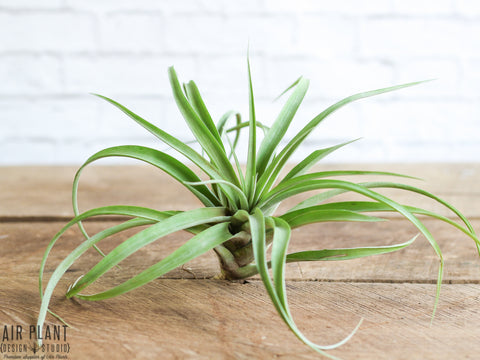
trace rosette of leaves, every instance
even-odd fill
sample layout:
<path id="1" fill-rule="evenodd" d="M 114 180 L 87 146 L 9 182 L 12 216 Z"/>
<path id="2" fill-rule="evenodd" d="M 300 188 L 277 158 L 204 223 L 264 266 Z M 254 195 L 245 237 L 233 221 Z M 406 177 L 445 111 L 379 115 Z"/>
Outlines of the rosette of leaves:
<path id="1" fill-rule="evenodd" d="M 408 219 L 429 242 L 439 258 L 439 269 L 434 313 L 438 300 L 443 268 L 442 253 L 436 241 L 417 215 L 432 217 L 454 226 L 474 240 L 478 248 L 480 243 L 469 221 L 454 207 L 431 193 L 413 186 L 395 182 L 382 181 L 357 183 L 333 178 L 345 175 L 384 175 L 398 177 L 408 176 L 393 173 L 364 171 L 333 171 L 309 172 L 320 160 L 347 143 L 314 151 L 281 177 L 282 171 L 292 155 L 319 124 L 329 115 L 353 101 L 415 85 L 421 82 L 410 83 L 352 95 L 332 105 L 313 118 L 281 149 L 280 144 L 308 89 L 309 81 L 302 76 L 283 93 L 292 92 L 269 129 L 257 121 L 249 62 L 248 61 L 249 115 L 247 121 L 242 122 L 241 115 L 230 110 L 215 124 L 193 80 L 181 86 L 173 67 L 169 68 L 168 73 L 176 104 L 202 150 L 201 154 L 184 142 L 162 130 L 112 99 L 97 95 L 116 107 L 167 145 L 189 160 L 203 175 L 203 181 L 192 169 L 173 157 L 156 149 L 131 145 L 117 146 L 102 150 L 93 155 L 79 168 L 73 183 L 73 205 L 76 216 L 59 231 L 48 245 L 41 264 L 39 284 L 42 302 L 38 319 L 38 326 L 43 326 L 52 294 L 58 282 L 73 263 L 91 247 L 97 248 L 97 244 L 105 238 L 129 229 L 142 226 L 140 230 L 112 250 L 70 287 L 66 296 L 87 300 L 100 300 L 117 296 L 148 283 L 210 250 L 217 254 L 220 266 L 219 278 L 230 280 L 242 279 L 259 274 L 269 296 L 279 315 L 298 338 L 313 349 L 328 356 L 324 351 L 339 346 L 348 340 L 358 327 L 342 341 L 331 345 L 320 345 L 309 340 L 298 328 L 289 310 L 285 282 L 285 264 L 289 262 L 346 260 L 400 250 L 411 244 L 415 238 L 400 244 L 374 247 L 343 248 L 288 252 L 291 230 L 312 223 L 337 221 L 372 222 L 383 220 L 368 213 L 395 212 Z M 161 211 L 143 207 L 118 205 L 95 208 L 80 214 L 78 210 L 77 192 L 81 171 L 89 164 L 105 157 L 125 157 L 137 159 L 160 169 L 179 182 L 200 201 L 203 207 L 187 211 Z M 167 235 L 182 230 L 192 233 L 192 237 L 175 251 L 125 282 L 99 293 L 87 294 L 83 292 L 87 287 L 126 258 L 145 246 Z M 48 255 L 54 245 L 64 232 L 75 224 L 79 225 L 86 238 L 55 268 L 44 290 L 43 275 Z M 420 194 L 438 202 L 458 216 L 460 223 L 428 210 L 399 203 L 377 192 L 377 188 L 393 188 Z M 89 236 L 80 222 L 93 217 L 106 215 L 123 215 L 131 219 Z M 246 169 L 242 170 L 235 152 L 241 128 L 248 130 L 248 149 Z M 313 190 L 322 190 L 281 214 L 274 213 L 280 203 L 287 198 Z M 365 201 L 335 201 L 335 196 L 347 192 L 361 194 Z M 265 132 L 263 138 L 257 137 L 259 127 Z M 237 122 L 229 129 L 227 123 L 232 119 Z"/>

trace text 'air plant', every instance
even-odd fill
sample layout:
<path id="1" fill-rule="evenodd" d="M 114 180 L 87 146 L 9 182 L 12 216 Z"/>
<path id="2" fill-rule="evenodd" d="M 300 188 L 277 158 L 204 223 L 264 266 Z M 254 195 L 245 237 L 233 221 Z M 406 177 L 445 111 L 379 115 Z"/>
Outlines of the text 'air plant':
<path id="1" fill-rule="evenodd" d="M 406 176 L 392 173 L 365 171 L 340 171 L 308 172 L 318 161 L 347 143 L 314 151 L 280 179 L 280 175 L 291 156 L 308 136 L 326 117 L 345 105 L 356 100 L 408 87 L 419 83 L 410 83 L 352 95 L 332 105 L 312 119 L 280 150 L 280 143 L 305 95 L 309 84 L 308 80 L 301 77 L 284 92 L 292 91 L 272 126 L 268 128 L 256 120 L 250 68 L 248 62 L 249 96 L 249 120 L 243 123 L 239 114 L 232 111 L 227 113 L 215 124 L 194 82 L 190 81 L 182 87 L 172 66 L 168 71 L 170 82 L 177 105 L 202 150 L 202 155 L 183 142 L 140 117 L 114 100 L 97 95 L 115 106 L 166 144 L 191 161 L 208 180 L 202 180 L 188 167 L 177 159 L 158 150 L 141 146 L 125 145 L 104 149 L 91 156 L 79 169 L 73 183 L 73 203 L 75 217 L 58 232 L 48 245 L 41 264 L 39 284 L 42 302 L 38 319 L 38 326 L 43 326 L 53 292 L 60 279 L 75 261 L 90 248 L 94 247 L 105 238 L 132 228 L 148 225 L 103 256 L 96 265 L 69 288 L 66 296 L 87 300 L 107 299 L 128 292 L 161 276 L 212 249 L 218 255 L 221 271 L 220 278 L 231 280 L 259 275 L 279 315 L 298 338 L 313 349 L 328 356 L 324 351 L 341 345 L 352 336 L 332 345 L 319 345 L 307 339 L 297 327 L 289 310 L 286 294 L 285 277 L 285 264 L 290 262 L 352 259 L 399 250 L 411 244 L 415 238 L 397 245 L 372 247 L 316 250 L 287 253 L 292 229 L 311 223 L 335 221 L 368 222 L 382 219 L 367 214 L 373 212 L 397 212 L 410 221 L 429 242 L 439 257 L 439 268 L 435 308 L 438 300 L 443 268 L 442 253 L 436 241 L 416 215 L 433 217 L 456 227 L 474 240 L 478 247 L 480 243 L 470 223 L 458 210 L 433 194 L 415 187 L 395 182 L 369 182 L 357 183 L 331 178 L 344 175 L 371 175 Z M 204 207 L 187 211 L 160 211 L 143 207 L 118 205 L 95 208 L 79 214 L 77 202 L 77 191 L 81 171 L 88 164 L 105 157 L 129 157 L 151 164 L 170 175 L 197 197 Z M 130 279 L 108 290 L 93 294 L 80 293 L 109 270 L 143 247 L 167 235 L 184 229 L 194 236 L 168 256 Z M 57 266 L 44 290 L 43 277 L 47 258 L 53 246 L 65 231 L 75 224 L 79 225 L 86 239 Z M 403 205 L 375 191 L 374 188 L 394 188 L 417 193 L 435 200 L 456 214 L 463 223 L 459 224 L 446 217 L 421 208 Z M 84 231 L 81 221 L 102 215 L 123 215 L 131 219 L 90 236 Z M 242 170 L 235 152 L 241 128 L 249 129 L 249 138 L 246 171 Z M 312 190 L 323 190 L 281 214 L 274 213 L 280 203 L 287 198 Z M 333 202 L 335 196 L 347 192 L 363 195 L 365 201 Z M 264 135 L 263 140 L 257 139 L 257 128 L 262 128 Z M 225 125 L 231 119 L 235 119 L 236 125 L 230 128 Z"/>

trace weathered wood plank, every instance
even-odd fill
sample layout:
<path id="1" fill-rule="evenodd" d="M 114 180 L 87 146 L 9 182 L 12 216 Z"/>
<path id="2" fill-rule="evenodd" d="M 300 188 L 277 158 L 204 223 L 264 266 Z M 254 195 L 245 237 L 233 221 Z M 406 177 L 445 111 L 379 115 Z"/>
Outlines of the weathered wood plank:
<path id="1" fill-rule="evenodd" d="M 260 282 L 254 280 L 244 284 L 207 280 L 179 279 L 192 276 L 180 269 L 169 276 L 177 279 L 161 279 L 118 298 L 100 302 L 67 301 L 61 297 L 68 285 L 78 277 L 96 256 L 93 252 L 75 266 L 60 283 L 54 296 L 52 308 L 71 322 L 75 329 L 68 329 L 68 342 L 71 347 L 70 358 L 103 358 L 122 359 L 128 357 L 143 359 L 161 357 L 166 359 L 185 358 L 298 358 L 313 359 L 317 356 L 298 341 L 278 318 Z M 432 309 L 435 286 L 431 284 L 392 284 L 290 281 L 288 287 L 292 310 L 302 329 L 313 338 L 326 344 L 337 341 L 351 330 L 362 316 L 365 320 L 358 334 L 342 348 L 331 352 L 345 359 L 367 359 L 388 357 L 394 359 L 432 359 L 469 358 L 478 352 L 479 291 L 480 284 L 466 284 L 444 285 L 434 328 L 429 328 L 429 317 Z M 0 225 L 2 256 L 0 283 L 0 324 L 28 326 L 34 324 L 39 305 L 37 290 L 37 271 L 43 249 L 51 236 L 62 224 L 54 223 L 4 223 Z M 162 256 L 184 240 L 175 236 L 135 258 L 118 270 L 106 274 L 93 289 L 100 290 L 126 279 L 139 271 L 146 262 Z M 77 230 L 68 231 L 61 244 L 52 254 L 53 262 L 60 260 L 81 239 Z M 204 275 L 215 274 L 215 258 L 210 254 L 188 265 L 196 272 Z M 95 222 L 87 224 L 91 231 L 104 227 L 106 223 Z M 359 273 L 368 263 L 352 266 Z M 435 261 L 429 258 L 426 267 L 432 266 Z M 49 324 L 59 324 L 50 317 Z M 114 244 L 104 243 L 106 250 Z M 457 255 L 461 246 L 454 248 Z M 464 273 L 458 280 L 467 278 Z"/>
<path id="2" fill-rule="evenodd" d="M 156 168 L 147 166 L 93 166 L 86 168 L 80 185 L 80 207 L 85 210 L 94 207 L 115 204 L 126 204 L 146 206 L 158 209 L 188 209 L 198 206 L 198 201 L 178 184 Z M 70 217 L 73 213 L 71 206 L 71 187 L 76 167 L 64 167 L 47 166 L 43 167 L 0 167 L 0 217 L 44 217 Z M 468 216 L 479 216 L 480 212 L 480 195 L 477 184 L 480 173 L 480 164 L 412 164 L 404 165 L 380 164 L 340 165 L 326 164 L 316 170 L 354 169 L 359 170 L 378 170 L 398 172 L 420 177 L 426 181 L 420 181 L 405 179 L 400 180 L 429 190 L 451 202 Z M 424 206 L 447 215 L 451 215 L 437 204 L 419 196 L 393 190 L 386 190 L 384 193 L 394 196 L 400 202 Z M 380 177 L 358 177 L 355 181 L 368 181 Z M 296 202 L 290 201 L 279 209 L 280 211 L 293 206 Z M 399 179 L 381 176 L 381 179 L 394 181 Z M 345 199 L 352 199 L 351 194 Z"/>
<path id="3" fill-rule="evenodd" d="M 439 260 L 425 238 L 418 238 L 415 243 L 403 250 L 393 253 L 346 261 L 292 263 L 287 265 L 287 278 L 294 280 L 349 281 L 374 282 L 436 282 Z M 404 242 L 419 232 L 403 220 L 391 220 L 391 225 L 385 222 L 369 224 L 353 224 L 335 223 L 310 226 L 303 229 L 294 231 L 289 252 L 313 249 L 380 245 Z M 0 266 L 0 273 L 9 273 L 13 271 L 34 275 L 47 244 L 57 231 L 64 225 L 60 222 L 36 223 L 16 223 L 0 223 L 0 244 L 3 254 Z M 461 232 L 443 223 L 431 219 L 424 222 L 432 231 L 444 253 L 445 265 L 444 281 L 457 283 L 468 282 L 480 282 L 480 261 L 473 242 Z M 121 273 L 125 267 L 133 273 L 137 273 L 158 261 L 184 243 L 190 237 L 186 232 L 180 232 L 168 236 L 140 250 L 122 263 L 122 271 L 111 270 L 115 273 Z M 165 275 L 164 278 L 211 278 L 218 274 L 218 260 L 212 251 L 189 262 L 184 269 L 177 269 Z M 52 250 L 47 267 L 50 270 L 64 258 L 82 241 L 83 237 L 76 227 L 69 230 Z M 101 258 L 94 250 L 90 250 L 74 264 L 73 269 L 79 272 L 77 276 L 91 268 Z M 108 252 L 134 232 L 130 231 L 98 244 L 102 249 Z M 92 234 L 116 222 L 88 222 L 85 227 Z M 474 220 L 474 227 L 480 227 L 480 220 Z M 72 283 L 75 279 L 73 274 L 69 276 Z"/>
<path id="4" fill-rule="evenodd" d="M 420 238 L 405 250 L 391 254 L 343 262 L 289 264 L 287 271 L 289 297 L 293 313 L 300 326 L 312 339 L 327 344 L 340 340 L 364 317 L 363 325 L 351 341 L 331 354 L 347 359 L 474 359 L 480 351 L 480 264 L 473 242 L 460 232 L 438 221 L 424 220 L 445 253 L 445 280 L 434 325 L 429 327 L 434 300 L 438 260 L 426 240 Z M 178 269 L 143 287 L 117 298 L 99 302 L 67 300 L 62 296 L 68 285 L 98 261 L 98 255 L 91 250 L 73 266 L 59 284 L 53 298 L 52 307 L 76 328 L 68 329 L 69 359 L 100 358 L 175 359 L 256 358 L 312 359 L 318 357 L 294 337 L 279 318 L 257 278 L 244 284 L 206 279 L 218 273 L 217 261 L 213 253 L 208 253 L 187 264 L 187 270 Z M 75 167 L 0 167 L 0 222 L 0 325 L 21 325 L 26 328 L 35 323 L 40 303 L 37 280 L 39 264 L 47 243 L 66 221 L 54 221 L 72 216 L 70 192 Z M 81 209 L 110 204 L 132 204 L 164 209 L 186 209 L 197 207 L 194 198 L 159 171 L 148 167 L 101 167 L 87 169 L 80 188 Z M 480 165 L 421 165 L 325 165 L 322 169 L 378 169 L 405 173 L 427 179 L 419 185 L 445 198 L 473 219 L 473 226 L 478 230 L 480 223 L 480 201 L 476 183 L 480 170 Z M 402 219 L 395 217 L 389 222 L 366 224 L 333 223 L 313 225 L 294 231 L 290 251 L 318 248 L 365 246 L 403 242 L 419 232 Z M 188 234 L 178 233 L 157 242 L 125 261 L 120 269 L 113 269 L 93 285 L 92 291 L 107 288 L 132 276 L 165 256 L 186 241 Z M 47 278 L 53 269 L 82 239 L 78 229 L 70 229 L 53 250 L 47 268 Z M 401 202 L 419 204 L 448 215 L 440 207 L 413 196 L 386 191 Z M 86 223 L 90 234 L 118 222 L 98 221 Z M 127 237 L 127 233 L 101 244 L 106 252 Z M 59 324 L 54 318 L 48 317 L 49 325 Z"/>
<path id="5" fill-rule="evenodd" d="M 127 358 L 146 359 L 269 359 L 274 358 L 297 359 L 314 359 L 319 357 L 297 340 L 278 317 L 260 282 L 254 281 L 244 284 L 207 280 L 164 280 L 158 280 L 132 292 L 110 300 L 96 302 L 72 301 L 56 296 L 51 308 L 72 324 L 76 329 L 66 329 L 66 341 L 70 346 L 69 359 L 123 359 Z M 437 315 L 431 328 L 430 321 L 435 286 L 428 284 L 390 284 L 289 282 L 287 286 L 292 313 L 303 331 L 313 340 L 326 344 L 336 342 L 349 333 L 363 317 L 364 322 L 355 336 L 346 345 L 329 353 L 345 359 L 475 359 L 480 351 L 478 324 L 480 320 L 480 284 L 444 285 Z M 21 325 L 26 329 L 35 322 L 39 301 L 34 278 L 18 275 L 0 279 L 1 283 L 9 286 L 0 288 L 0 325 Z M 58 321 L 49 316 L 49 326 L 59 325 Z M 26 339 L 9 343 L 34 343 Z M 65 343 L 61 341 L 46 341 L 46 343 Z"/>

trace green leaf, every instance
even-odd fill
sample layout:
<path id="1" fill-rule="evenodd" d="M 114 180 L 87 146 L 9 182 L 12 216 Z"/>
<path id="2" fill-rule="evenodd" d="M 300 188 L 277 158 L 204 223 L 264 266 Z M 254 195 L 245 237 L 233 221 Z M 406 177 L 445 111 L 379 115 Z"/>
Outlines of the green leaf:
<path id="1" fill-rule="evenodd" d="M 258 151 L 257 172 L 260 176 L 263 173 L 275 150 L 284 136 L 300 105 L 308 89 L 309 83 L 308 79 L 301 78 L 296 85 L 295 91 L 292 94 L 282 109 L 277 118 L 267 133 L 262 142 Z"/>
<path id="2" fill-rule="evenodd" d="M 195 110 L 207 128 L 217 141 L 220 146 L 225 151 L 220 135 L 209 113 L 197 87 L 194 81 L 190 81 L 185 87 L 188 98 L 192 106 Z"/>
<path id="3" fill-rule="evenodd" d="M 44 270 L 48 256 L 52 248 L 64 232 L 74 225 L 82 221 L 83 220 L 97 216 L 114 215 L 129 216 L 136 217 L 140 220 L 144 220 L 148 223 L 152 223 L 160 221 L 179 213 L 176 211 L 160 211 L 142 207 L 132 206 L 114 205 L 116 206 L 109 206 L 92 209 L 85 212 L 75 217 L 66 224 L 53 238 L 48 245 L 44 253 L 40 268 L 39 282 L 40 294 L 42 294 L 42 282 Z"/>
<path id="4" fill-rule="evenodd" d="M 290 90 L 296 86 L 303 78 L 303 76 L 301 76 L 296 80 L 289 86 L 279 95 L 273 100 L 276 101 L 280 98 Z"/>
<path id="5" fill-rule="evenodd" d="M 235 152 L 235 145 L 233 145 L 228 137 L 228 135 L 226 138 L 229 144 L 231 152 L 230 151 L 230 156 L 233 156 L 237 171 L 238 176 L 240 181 L 241 187 L 241 189 L 245 189 L 245 178 L 243 174 L 241 166 L 238 158 Z"/>
<path id="6" fill-rule="evenodd" d="M 248 200 L 245 195 L 240 188 L 229 182 L 222 180 L 205 180 L 207 181 L 191 182 L 185 182 L 186 185 L 199 186 L 205 185 L 208 184 L 223 184 L 232 187 L 235 192 L 237 193 L 238 197 L 240 200 L 241 209 L 246 210 L 248 210 Z"/>
<path id="7" fill-rule="evenodd" d="M 469 236 L 475 241 L 475 242 L 480 255 L 480 242 L 471 224 L 459 210 L 444 200 L 431 193 L 413 186 L 403 184 L 388 182 L 369 182 L 365 183 L 360 183 L 359 185 L 366 188 L 394 188 L 412 192 L 425 196 L 441 204 L 450 210 L 461 219 L 464 224 L 466 225 L 467 229 L 460 226 L 458 224 L 447 218 L 438 214 L 419 208 L 410 208 L 411 212 L 436 218 L 456 227 Z M 301 202 L 286 212 L 295 211 L 311 207 L 334 196 L 350 191 L 346 189 L 335 189 L 319 194 L 313 196 Z M 373 211 L 385 211 L 380 209 L 378 210 L 370 210 Z M 335 206 L 331 205 L 325 204 L 325 206 Z"/>
<path id="8" fill-rule="evenodd" d="M 131 118 L 166 144 L 185 156 L 212 178 L 223 179 L 223 178 L 212 166 L 209 162 L 194 150 L 183 142 L 150 123 L 117 102 L 105 96 L 97 94 L 92 94 L 105 100 L 115 106 Z"/>
<path id="9" fill-rule="evenodd" d="M 418 235 L 406 242 L 399 244 L 386 246 L 366 247 L 335 249 L 329 249 L 297 252 L 286 255 L 286 260 L 289 264 L 290 262 L 313 261 L 332 261 L 347 260 L 376 255 L 383 254 L 400 250 L 412 244 L 418 236 Z"/>
<path id="10" fill-rule="evenodd" d="M 427 197 L 432 199 L 441 204 L 450 210 L 461 219 L 470 231 L 471 233 L 475 234 L 473 227 L 463 214 L 451 204 L 431 193 L 422 189 L 412 186 L 404 184 L 388 182 L 371 182 L 367 184 L 369 187 L 382 188 L 392 188 L 404 190 L 420 194 Z"/>
<path id="11" fill-rule="evenodd" d="M 229 131 L 231 131 L 235 131 L 235 136 L 233 142 L 230 147 L 230 151 L 229 158 L 230 160 L 233 155 L 236 159 L 236 149 L 238 145 L 239 139 L 240 139 L 241 127 L 238 127 L 241 123 L 241 118 L 240 114 L 236 114 L 236 121 L 237 127 Z M 237 165 L 237 170 L 240 175 L 241 173 L 240 168 Z M 244 187 L 244 180 L 241 180 L 241 182 Z M 230 140 L 227 134 L 225 137 L 230 141 Z M 226 131 L 228 134 L 229 130 L 228 130 Z M 241 176 L 243 177 L 243 173 Z"/>
<path id="12" fill-rule="evenodd" d="M 334 180 L 317 179 L 301 182 L 298 184 L 273 190 L 269 197 L 262 203 L 262 207 L 267 208 L 291 196 L 312 190 L 325 189 L 341 189 L 358 193 L 391 207 L 394 210 L 403 215 L 415 225 L 426 237 L 431 243 L 440 258 L 442 256 L 439 248 L 435 241 L 427 229 L 423 225 L 414 215 L 399 204 L 392 200 L 361 185 L 341 180 Z"/>
<path id="13" fill-rule="evenodd" d="M 165 258 L 156 264 L 132 278 L 113 288 L 103 292 L 91 295 L 77 294 L 75 297 L 86 300 L 98 300 L 111 298 L 130 291 L 147 283 L 178 267 L 210 250 L 228 240 L 232 237 L 229 231 L 229 223 L 220 223 L 209 228 L 193 237 L 183 245 Z"/>
<path id="14" fill-rule="evenodd" d="M 108 157 L 127 157 L 140 160 L 150 164 L 164 171 L 182 184 L 186 182 L 198 182 L 202 180 L 188 167 L 176 159 L 167 154 L 157 150 L 141 146 L 127 145 L 104 149 L 91 156 L 79 169 L 76 174 L 73 185 L 73 199 L 74 207 L 78 210 L 77 201 L 78 184 L 81 172 L 87 165 L 97 160 Z M 187 189 L 193 193 L 205 206 L 219 206 L 220 202 L 210 190 L 205 186 L 194 187 L 186 185 Z"/>
<path id="15" fill-rule="evenodd" d="M 284 222 L 272 220 L 276 223 L 277 230 L 282 230 L 282 234 L 277 235 L 277 243 L 275 251 L 275 257 L 276 267 L 274 273 L 277 273 L 276 286 L 273 285 L 268 272 L 268 266 L 266 254 L 265 220 L 261 210 L 257 208 L 249 217 L 254 255 L 259 274 L 270 298 L 277 311 L 287 325 L 298 338 L 314 350 L 330 358 L 336 358 L 324 352 L 324 350 L 332 349 L 342 345 L 351 338 L 358 328 L 361 322 L 357 326 L 352 333 L 343 340 L 333 345 L 323 345 L 315 344 L 303 335 L 296 325 L 288 309 L 284 287 L 282 284 L 284 281 L 282 265 L 280 264 L 288 242 L 285 238 L 289 232 Z M 281 287 L 280 293 L 276 290 Z"/>
<path id="16" fill-rule="evenodd" d="M 226 132 L 229 132 L 236 131 L 240 129 L 245 128 L 250 126 L 250 122 L 248 121 L 244 122 L 240 122 L 236 125 L 227 129 Z M 256 127 L 262 130 L 266 135 L 267 131 L 268 133 L 269 127 L 256 120 Z"/>
<path id="17" fill-rule="evenodd" d="M 285 272 L 286 255 L 291 235 L 291 229 L 288 223 L 283 220 L 278 218 L 274 218 L 274 233 L 272 243 L 271 264 L 274 282 L 274 286 L 278 297 L 283 307 L 288 313 L 290 317 L 286 295 Z"/>
<path id="18" fill-rule="evenodd" d="M 213 179 L 223 180 L 225 176 L 220 174 L 208 161 L 195 151 L 184 143 L 143 119 L 122 105 L 102 95 L 93 94 L 109 102 L 115 106 L 153 134 L 158 138 L 171 147 L 186 157 Z M 227 187 L 222 187 L 222 190 L 232 198 L 235 197 L 231 189 Z"/>
<path id="19" fill-rule="evenodd" d="M 248 150 L 247 165 L 245 179 L 245 192 L 248 198 L 250 203 L 253 201 L 255 191 L 256 175 L 256 124 L 255 109 L 253 91 L 249 58 L 247 57 L 248 72 L 249 88 L 249 137 Z"/>
<path id="20" fill-rule="evenodd" d="M 279 217 L 287 222 L 291 228 L 299 227 L 308 224 L 320 222 L 344 221 L 355 222 L 372 222 L 383 221 L 386 219 L 365 215 L 352 211 L 340 209 L 334 210 L 326 210 L 315 208 L 307 208 L 285 214 Z"/>
<path id="21" fill-rule="evenodd" d="M 360 139 L 354 139 L 356 140 L 349 141 L 341 144 L 326 148 L 322 149 L 316 150 L 309 155 L 303 160 L 299 163 L 284 177 L 280 183 L 282 183 L 296 176 L 302 175 L 308 171 L 312 167 L 322 159 L 333 152 L 342 147 Z"/>
<path id="22" fill-rule="evenodd" d="M 107 237 L 122 231 L 135 227 L 151 224 L 152 220 L 138 219 L 132 219 L 123 223 L 102 231 L 89 238 L 83 242 L 64 259 L 56 268 L 49 280 L 44 292 L 42 288 L 42 279 L 44 266 L 49 248 L 44 256 L 40 273 L 39 284 L 40 282 L 40 291 L 41 305 L 37 321 L 37 328 L 42 331 L 46 315 L 48 311 L 48 306 L 54 290 L 59 281 L 71 265 L 85 252 L 96 243 Z M 49 245 L 50 249 L 56 241 L 71 225 L 65 227 L 54 237 Z M 39 347 L 42 343 L 42 339 L 38 339 Z"/>
<path id="23" fill-rule="evenodd" d="M 332 105 L 318 115 L 307 124 L 283 149 L 267 168 L 260 178 L 258 187 L 265 190 L 264 191 L 270 189 L 288 160 L 294 152 L 312 131 L 328 116 L 344 106 L 354 101 L 365 98 L 393 91 L 412 86 L 425 82 L 424 80 L 419 82 L 414 82 L 376 90 L 356 94 L 348 97 Z"/>
<path id="24" fill-rule="evenodd" d="M 345 210 L 357 212 L 390 212 L 395 211 L 390 207 L 377 202 L 359 201 L 352 201 L 350 202 L 336 202 L 313 206 L 294 211 L 288 211 L 286 214 L 282 215 L 282 218 L 292 213 L 305 211 L 308 212 L 314 210 L 334 211 L 341 210 Z M 473 232 L 467 228 L 465 228 L 449 218 L 425 209 L 405 205 L 401 205 L 414 214 L 428 216 L 442 221 L 450 225 L 455 227 L 473 239 L 477 245 L 480 245 L 480 241 L 474 232 Z"/>
<path id="25" fill-rule="evenodd" d="M 220 137 L 222 137 L 226 131 L 225 129 L 227 121 L 233 116 L 238 117 L 241 119 L 241 114 L 235 111 L 231 110 L 221 116 L 221 117 L 217 123 L 216 127 Z"/>
<path id="26" fill-rule="evenodd" d="M 387 176 L 399 177 L 418 180 L 419 179 L 411 176 L 391 172 L 375 171 L 353 170 L 334 170 L 332 171 L 328 171 L 316 172 L 307 174 L 299 175 L 281 182 L 270 192 L 270 194 L 292 186 L 296 186 L 303 182 L 315 179 L 342 176 L 376 175 Z M 269 196 L 268 194 L 263 196 Z"/>
<path id="27" fill-rule="evenodd" d="M 225 216 L 225 210 L 221 208 L 201 208 L 193 210 L 185 211 L 165 219 L 134 235 L 119 245 L 102 259 L 69 290 L 66 297 L 70 297 L 96 280 L 107 271 L 129 256 L 150 243 L 171 233 L 181 230 L 187 229 L 202 224 L 228 221 L 230 217 Z"/>
<path id="28" fill-rule="evenodd" d="M 171 85 L 175 100 L 179 109 L 195 137 L 203 149 L 207 154 L 213 163 L 217 166 L 219 173 L 223 175 L 224 179 L 238 185 L 239 183 L 233 168 L 228 159 L 224 148 L 219 143 L 215 136 L 209 131 L 209 129 L 199 117 L 186 98 L 183 93 L 175 71 L 173 67 L 170 67 L 168 72 Z"/>
<path id="29" fill-rule="evenodd" d="M 364 186 L 345 181 L 337 180 L 327 180 L 321 179 L 319 180 L 313 180 L 302 182 L 297 185 L 293 185 L 284 189 L 270 192 L 272 193 L 259 207 L 266 211 L 288 197 L 308 191 L 312 190 L 332 188 L 350 191 L 358 193 L 389 206 L 409 220 L 412 224 L 416 226 L 427 239 L 438 256 L 440 261 L 439 272 L 437 279 L 437 290 L 432 318 L 434 316 L 438 302 L 443 274 L 443 267 L 444 263 L 441 251 L 437 243 L 429 231 L 418 218 L 404 207 L 392 200 L 371 190 Z"/>

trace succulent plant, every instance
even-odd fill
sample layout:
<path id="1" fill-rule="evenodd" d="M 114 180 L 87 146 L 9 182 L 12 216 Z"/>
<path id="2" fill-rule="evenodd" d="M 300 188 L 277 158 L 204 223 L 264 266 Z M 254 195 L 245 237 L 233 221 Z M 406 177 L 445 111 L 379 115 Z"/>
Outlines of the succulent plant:
<path id="1" fill-rule="evenodd" d="M 397 251 L 411 244 L 417 236 L 403 243 L 385 246 L 313 250 L 288 253 L 288 246 L 292 229 L 313 223 L 337 221 L 360 222 L 375 222 L 383 219 L 368 213 L 395 212 L 408 219 L 429 242 L 439 257 L 439 269 L 434 313 L 438 299 L 443 269 L 442 253 L 436 241 L 417 215 L 432 217 L 456 227 L 474 240 L 478 248 L 480 243 L 471 225 L 465 217 L 451 205 L 427 191 L 403 183 L 382 181 L 357 183 L 334 178 L 345 175 L 383 175 L 397 177 L 409 177 L 395 173 L 367 171 L 331 171 L 309 172 L 321 159 L 348 143 L 320 149 L 314 151 L 281 177 L 287 163 L 302 143 L 327 116 L 353 101 L 419 84 L 415 82 L 356 94 L 339 101 L 321 112 L 310 121 L 284 146 L 279 146 L 308 89 L 309 81 L 302 76 L 281 94 L 291 93 L 276 119 L 269 128 L 257 121 L 249 62 L 248 59 L 249 113 L 248 121 L 243 122 L 240 114 L 230 110 L 214 123 L 195 83 L 191 81 L 182 86 L 173 67 L 169 68 L 168 73 L 176 104 L 201 148 L 202 153 L 147 121 L 112 99 L 97 95 L 116 107 L 167 145 L 188 159 L 202 175 L 198 176 L 190 167 L 164 152 L 143 146 L 126 145 L 107 148 L 92 155 L 79 169 L 74 179 L 72 195 L 75 217 L 58 232 L 48 245 L 41 264 L 39 285 L 42 302 L 37 324 L 42 328 L 54 289 L 69 267 L 90 248 L 95 247 L 104 257 L 70 287 L 66 296 L 87 300 L 100 300 L 120 295 L 145 284 L 213 249 L 218 257 L 220 266 L 219 278 L 230 280 L 242 279 L 258 274 L 279 315 L 298 338 L 313 349 L 331 358 L 325 351 L 341 345 L 351 337 L 358 327 L 345 339 L 333 345 L 319 345 L 307 339 L 297 327 L 289 310 L 285 282 L 285 264 L 290 262 L 344 260 Z M 163 171 L 180 183 L 199 200 L 203 207 L 186 211 L 161 211 L 144 207 L 119 205 L 95 208 L 79 214 L 77 194 L 81 171 L 90 163 L 106 157 L 129 157 L 148 163 Z M 192 237 L 172 253 L 132 278 L 110 289 L 94 294 L 80 293 L 109 270 L 143 247 L 167 235 L 182 230 L 192 233 Z M 44 290 L 43 277 L 48 255 L 54 245 L 64 232 L 75 224 L 79 225 L 86 239 L 57 266 Z M 438 202 L 457 215 L 462 224 L 429 210 L 401 204 L 377 192 L 376 188 L 393 188 L 420 194 Z M 131 219 L 89 236 L 81 224 L 83 220 L 102 215 L 124 215 Z M 107 254 L 103 254 L 97 246 L 102 239 L 141 225 L 142 229 Z M 241 130 L 248 130 L 249 138 L 246 171 L 240 166 L 236 151 Z M 283 213 L 277 215 L 276 210 L 281 202 L 293 196 L 313 190 L 320 191 Z M 335 201 L 335 196 L 348 192 L 364 196 L 364 201 Z M 260 127 L 264 133 L 263 138 L 257 137 Z M 230 128 L 226 125 L 233 119 L 236 123 Z"/>

